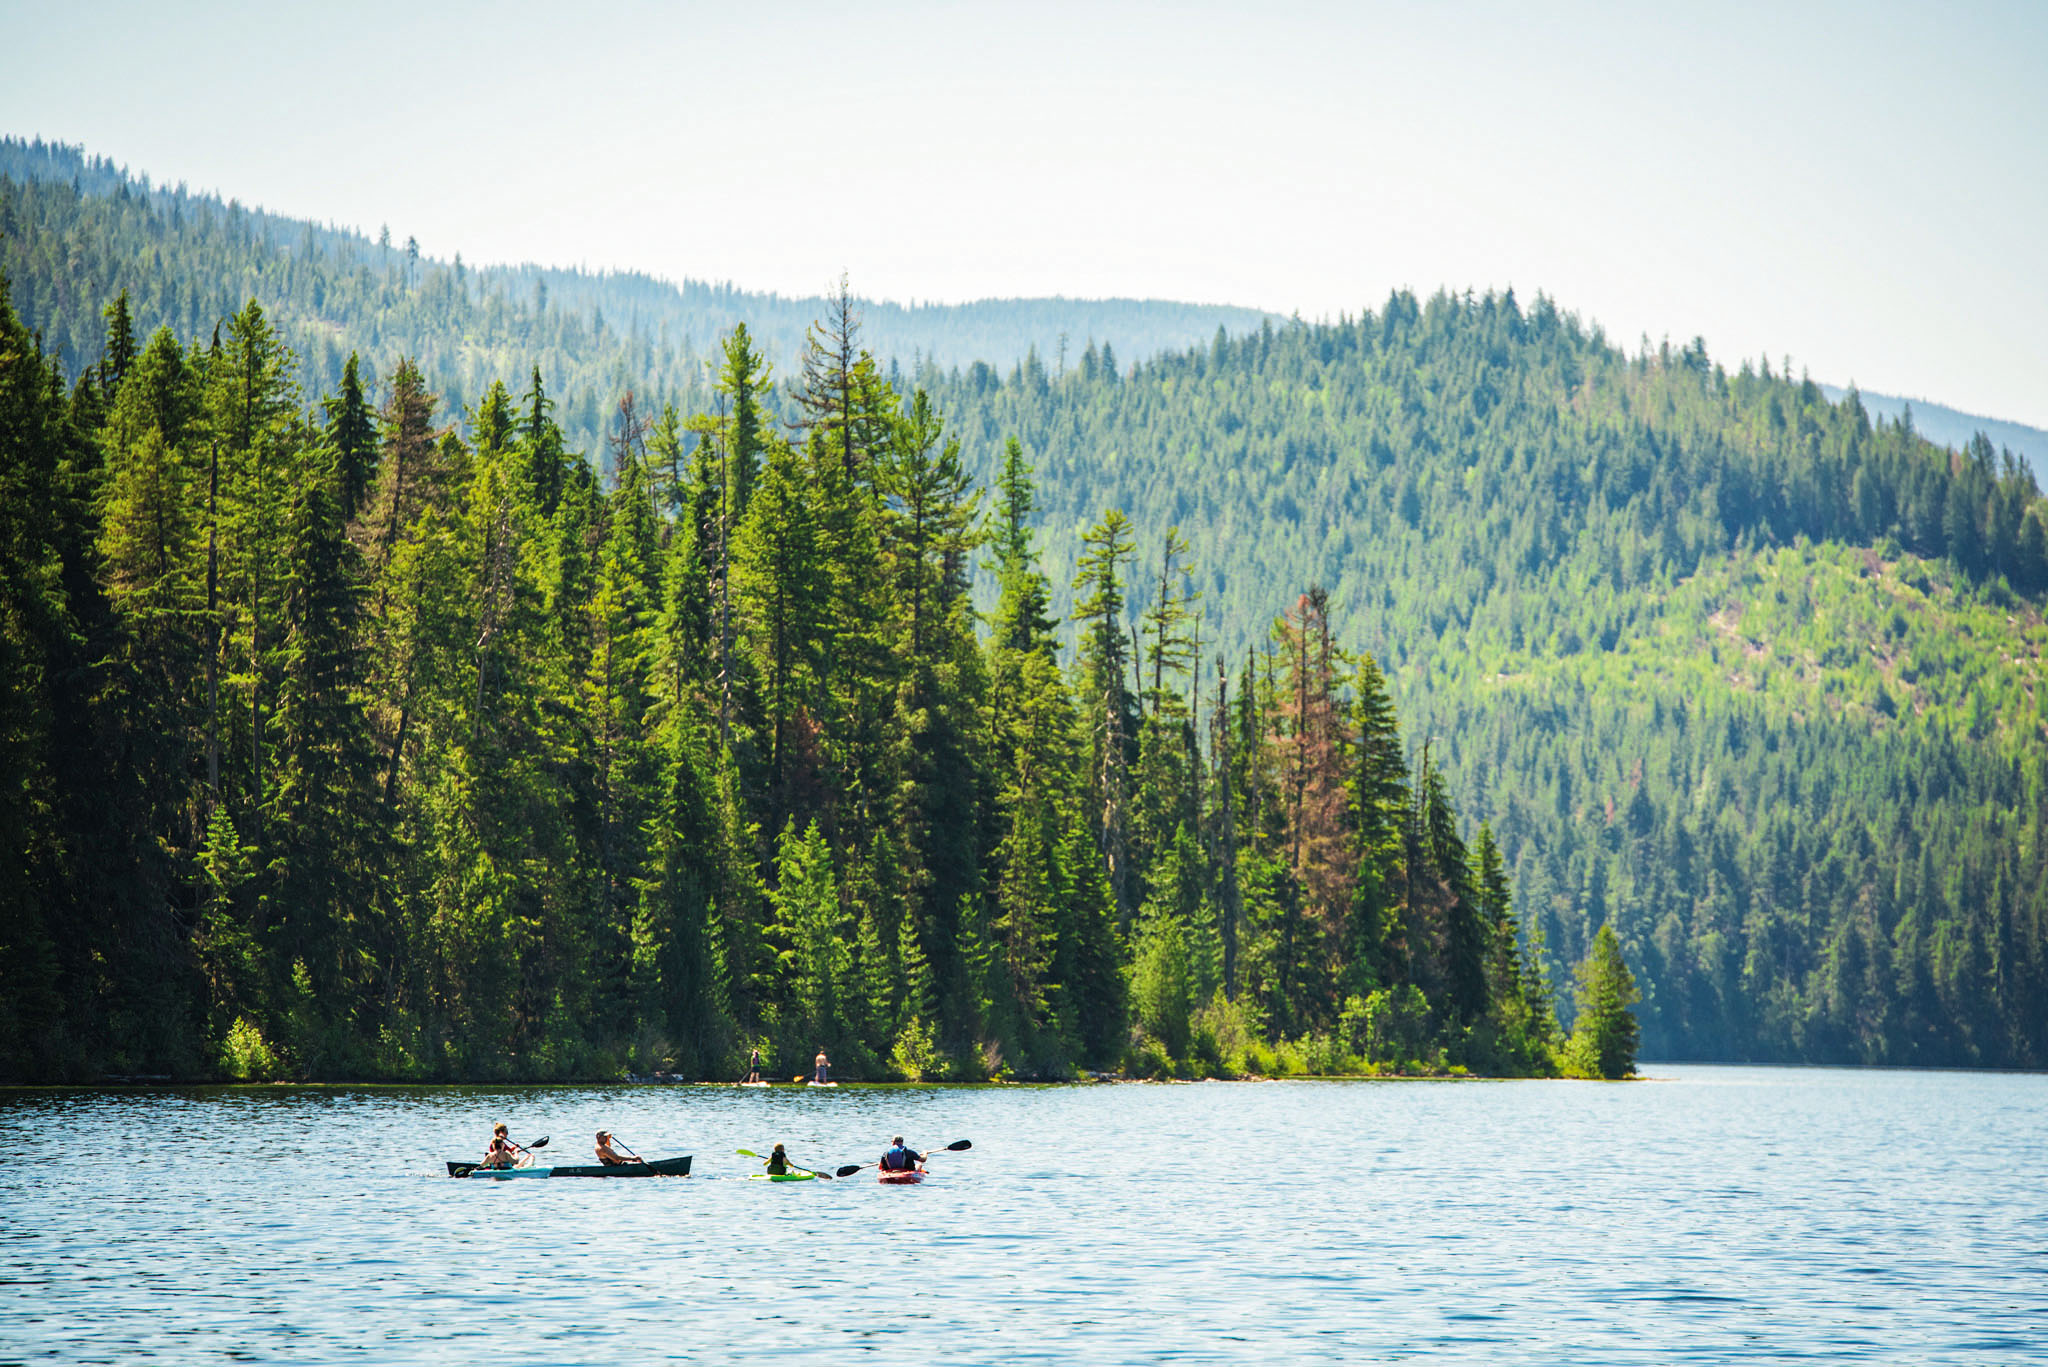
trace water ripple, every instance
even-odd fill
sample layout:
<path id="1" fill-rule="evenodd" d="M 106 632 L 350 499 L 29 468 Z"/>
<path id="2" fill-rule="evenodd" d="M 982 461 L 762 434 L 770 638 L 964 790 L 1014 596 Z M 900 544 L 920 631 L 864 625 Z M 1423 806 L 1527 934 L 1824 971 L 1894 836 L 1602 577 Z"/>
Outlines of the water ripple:
<path id="1" fill-rule="evenodd" d="M 2047 1362 L 2048 1077 L 1664 1067 L 1657 1085 L 1271 1083 L 1234 1086 L 736 1091 L 716 1088 L 192 1089 L 156 1092 L 0 1092 L 0 1360 L 30 1362 L 557 1362 L 729 1361 L 1162 1362 Z M 497 1118 L 575 1158 L 604 1126 L 644 1153 L 693 1152 L 698 1175 L 680 1181 L 463 1183 L 441 1177 L 441 1159 L 475 1154 Z M 743 1183 L 734 1149 L 783 1142 L 804 1162 L 870 1162 L 892 1132 L 932 1146 L 971 1136 L 973 1152 L 936 1155 L 925 1185 Z"/>

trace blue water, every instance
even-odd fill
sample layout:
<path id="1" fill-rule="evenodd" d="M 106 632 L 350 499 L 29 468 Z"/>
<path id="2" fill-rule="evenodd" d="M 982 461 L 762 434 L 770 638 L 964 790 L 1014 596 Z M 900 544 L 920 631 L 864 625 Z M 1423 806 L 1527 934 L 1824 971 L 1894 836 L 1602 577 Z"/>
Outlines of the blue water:
<path id="1" fill-rule="evenodd" d="M 2048 1076 L 1659 1067 L 1648 1083 L 1287 1083 L 747 1092 L 724 1088 L 208 1089 L 155 1092 L 0 1092 L 0 1361 L 640 1363 L 659 1360 L 981 1362 L 1433 1361 L 1619 1363 L 2048 1361 Z M 586 1161 L 593 1131 L 606 1126 L 644 1155 L 696 1154 L 692 1178 L 637 1181 L 451 1182 L 441 1160 L 476 1156 L 499 1118 L 519 1137 L 552 1134 L 550 1153 Z M 822 1165 L 871 1160 L 897 1131 L 927 1147 L 969 1137 L 971 1153 L 935 1156 L 927 1184 L 746 1182 L 735 1150 L 786 1142 L 793 1156 Z"/>

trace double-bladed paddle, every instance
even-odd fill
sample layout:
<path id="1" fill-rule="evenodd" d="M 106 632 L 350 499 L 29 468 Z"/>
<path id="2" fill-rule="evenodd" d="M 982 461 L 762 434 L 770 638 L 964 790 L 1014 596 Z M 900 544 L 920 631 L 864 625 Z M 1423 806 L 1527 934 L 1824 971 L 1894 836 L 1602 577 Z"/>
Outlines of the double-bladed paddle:
<path id="1" fill-rule="evenodd" d="M 948 1145 L 942 1149 L 926 1151 L 925 1158 L 936 1152 L 962 1152 L 972 1148 L 971 1141 L 963 1139 Z M 836 1176 L 842 1178 L 849 1177 L 867 1168 L 877 1166 L 877 1162 L 863 1164 L 842 1166 L 836 1171 Z"/>
<path id="2" fill-rule="evenodd" d="M 806 1173 L 823 1180 L 832 1180 L 832 1173 L 805 1168 L 785 1158 L 794 1172 Z M 735 1150 L 737 1154 L 769 1161 L 762 1155 L 744 1148 Z"/>

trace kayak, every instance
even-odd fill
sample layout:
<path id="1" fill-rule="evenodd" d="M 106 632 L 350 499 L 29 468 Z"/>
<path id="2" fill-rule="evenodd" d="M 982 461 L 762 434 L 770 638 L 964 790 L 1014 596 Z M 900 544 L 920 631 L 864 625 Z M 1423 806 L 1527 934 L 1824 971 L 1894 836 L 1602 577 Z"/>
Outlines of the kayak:
<path id="1" fill-rule="evenodd" d="M 921 1169 L 899 1171 L 879 1171 L 878 1179 L 882 1184 L 903 1185 L 921 1183 L 925 1177 L 925 1171 Z"/>
<path id="2" fill-rule="evenodd" d="M 797 1172 L 793 1171 L 780 1174 L 758 1173 L 750 1174 L 748 1180 L 765 1180 L 773 1182 L 787 1182 L 816 1180 L 817 1174 L 812 1172 Z"/>
<path id="3" fill-rule="evenodd" d="M 498 1180 L 559 1177 L 624 1178 L 667 1176 L 688 1176 L 693 1158 L 686 1156 L 651 1160 L 641 1164 L 532 1166 L 503 1169 L 484 1168 L 474 1163 L 450 1161 L 446 1164 L 449 1176 L 457 1178 L 478 1178 Z"/>

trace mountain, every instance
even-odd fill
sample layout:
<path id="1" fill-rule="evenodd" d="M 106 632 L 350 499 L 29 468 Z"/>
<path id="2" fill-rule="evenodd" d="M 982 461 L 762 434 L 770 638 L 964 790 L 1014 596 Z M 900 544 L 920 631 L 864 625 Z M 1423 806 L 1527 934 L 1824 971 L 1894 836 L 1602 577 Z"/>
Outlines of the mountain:
<path id="1" fill-rule="evenodd" d="M 1898 423 L 1910 412 L 1913 429 L 1930 441 L 1957 451 L 1965 449 L 1980 432 L 1998 449 L 2009 450 L 2027 466 L 2038 482 L 2048 465 L 2048 432 L 2019 423 L 1960 411 L 1926 400 L 1863 392 L 1860 399 L 1872 414 Z M 1822 390 L 1831 400 L 1840 401 L 1848 391 L 1836 386 L 1823 384 Z"/>
<path id="2" fill-rule="evenodd" d="M 572 448 L 599 451 L 606 417 L 630 378 L 643 404 L 700 402 L 717 339 L 744 320 L 777 373 L 788 374 L 828 301 L 821 297 L 790 298 L 689 279 L 678 284 L 635 273 L 592 273 L 530 265 L 478 267 L 418 254 L 410 245 L 274 214 L 214 195 L 158 185 L 72 146 L 0 137 L 0 268 L 12 282 L 16 306 L 71 371 L 98 358 L 101 304 L 125 287 L 142 331 L 164 324 L 189 337 L 257 296 L 301 359 L 309 386 L 330 390 L 352 350 L 380 376 L 410 353 L 431 385 L 456 412 L 474 402 L 491 379 L 544 371 Z M 994 359 L 1010 367 L 1035 352 L 1053 370 L 1091 343 L 1109 345 L 1132 359 L 1260 325 L 1269 315 L 1250 309 L 1145 300 L 1012 299 L 937 306 L 860 301 L 864 339 L 879 357 L 911 368 L 926 360 L 951 368 Z"/>
<path id="3" fill-rule="evenodd" d="M 2042 1057 L 2043 1033 L 1997 985 L 2043 980 L 2048 754 L 2043 503 L 2031 479 L 1978 438 L 1961 458 L 1814 385 L 1744 367 L 1730 375 L 1699 349 L 1626 354 L 1545 299 L 1394 296 L 1383 309 L 1337 325 L 1276 328 L 1145 362 L 1135 372 L 983 384 L 925 377 L 972 451 L 1015 432 L 1039 468 L 1047 558 L 1070 561 L 1096 508 L 1117 505 L 1150 530 L 1138 561 L 1156 564 L 1161 527 L 1176 524 L 1190 545 L 1208 638 L 1235 667 L 1263 643 L 1274 591 L 1323 584 L 1345 639 L 1379 658 L 1414 735 L 1432 736 L 1461 809 L 1491 821 L 1514 871 L 1523 914 L 1574 957 L 1601 923 L 1615 924 L 1644 981 L 1643 1043 L 1654 1056 L 1950 1063 Z"/>
<path id="4" fill-rule="evenodd" d="M 491 379 L 541 364 L 560 403 L 571 445 L 595 452 L 625 374 L 642 386 L 641 400 L 695 402 L 717 338 L 744 320 L 780 374 L 801 354 L 806 330 L 826 312 L 827 299 L 748 292 L 725 284 L 524 265 L 483 267 L 408 253 L 405 246 L 153 182 L 72 145 L 0 137 L 0 176 L 28 194 L 0 227 L 0 265 L 13 281 L 17 304 L 72 371 L 97 357 L 100 302 L 128 286 L 141 327 L 165 323 L 188 335 L 258 295 L 305 364 L 309 384 L 331 389 L 351 349 L 384 375 L 410 347 L 432 386 L 459 410 Z M 949 370 L 984 362 L 1006 373 L 1035 353 L 1055 376 L 1090 344 L 1109 344 L 1125 364 L 1285 319 L 1256 309 L 1150 300 L 1053 298 L 920 306 L 861 300 L 865 343 L 883 362 L 914 370 L 927 359 Z M 1897 421 L 1910 402 L 1920 435 L 1960 452 L 1979 431 L 2039 472 L 2048 455 L 2048 432 L 1923 401 L 1863 392 L 1870 413 Z M 1847 391 L 1823 384 L 1831 400 Z"/>
<path id="5" fill-rule="evenodd" d="M 1062 374 L 1042 349 L 1006 366 L 898 361 L 899 388 L 927 391 L 977 481 L 996 484 L 1009 436 L 1036 470 L 1034 529 L 1060 616 L 1100 593 L 1073 587 L 1108 506 L 1130 513 L 1137 539 L 1125 623 L 1158 594 L 1170 526 L 1185 537 L 1199 600 L 1199 718 L 1216 715 L 1217 666 L 1277 708 L 1289 665 L 1273 654 L 1276 607 L 1323 588 L 1336 640 L 1383 666 L 1416 762 L 1499 841 L 1536 963 L 1576 958 L 1610 925 L 1640 973 L 1645 1052 L 1667 1057 L 2040 1066 L 2048 1055 L 2048 697 L 2041 683 L 2048 539 L 2038 487 L 1986 437 L 1948 451 L 1861 399 L 1744 364 L 1731 373 L 1697 347 L 1626 353 L 1548 298 L 1395 295 L 1337 323 L 1214 328 L 1155 354 L 1082 345 Z M 80 180 L 0 183 L 16 308 L 76 357 L 100 354 L 97 290 L 128 289 L 140 316 L 202 341 L 220 316 L 254 294 L 304 343 L 309 384 L 325 390 L 347 352 L 419 356 L 429 384 L 474 405 L 495 377 L 519 391 L 535 358 L 583 450 L 605 452 L 613 396 L 630 388 L 694 411 L 715 406 L 698 367 L 605 294 L 617 281 L 562 275 L 546 309 L 528 305 L 514 272 L 484 291 L 456 265 L 412 267 L 354 239 L 112 179 L 97 195 Z M 798 415 L 786 389 L 762 397 L 771 416 Z"/>

